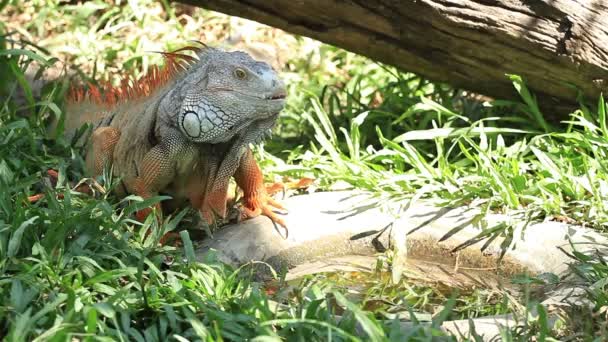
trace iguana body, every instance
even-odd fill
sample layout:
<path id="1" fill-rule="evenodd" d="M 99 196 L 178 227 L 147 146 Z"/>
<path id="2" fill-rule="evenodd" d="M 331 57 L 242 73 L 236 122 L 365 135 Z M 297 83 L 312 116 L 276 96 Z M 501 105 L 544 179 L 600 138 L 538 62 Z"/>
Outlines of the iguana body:
<path id="1" fill-rule="evenodd" d="M 262 174 L 248 146 L 262 139 L 274 125 L 278 114 L 284 108 L 285 88 L 277 73 L 265 63 L 256 61 L 244 52 L 227 52 L 210 48 L 186 48 L 172 53 L 165 53 L 167 63 L 163 69 L 155 69 L 142 79 L 119 88 L 106 87 L 103 91 L 91 86 L 88 91 L 74 90 L 68 102 L 65 126 L 66 133 L 73 132 L 87 122 L 94 127 L 86 158 L 88 169 L 93 176 L 100 174 L 105 166 L 111 164 L 115 174 L 122 178 L 122 191 L 147 198 L 160 193 L 173 197 L 166 205 L 171 208 L 180 207 L 187 203 L 200 210 L 210 224 L 214 219 L 214 213 L 222 217 L 226 214 L 227 189 L 232 176 L 243 191 L 245 217 L 253 217 L 262 213 L 284 226 L 283 221 L 272 212 L 272 206 L 279 207 L 268 195 L 264 187 Z M 180 52 L 185 50 L 195 51 L 198 60 Z M 144 219 L 150 209 L 138 213 L 138 218 Z"/>

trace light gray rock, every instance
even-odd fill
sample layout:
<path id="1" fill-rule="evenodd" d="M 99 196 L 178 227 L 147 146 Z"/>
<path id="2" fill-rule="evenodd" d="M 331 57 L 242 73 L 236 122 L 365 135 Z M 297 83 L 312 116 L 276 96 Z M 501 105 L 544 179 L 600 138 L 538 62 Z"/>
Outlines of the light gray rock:
<path id="1" fill-rule="evenodd" d="M 198 250 L 201 255 L 213 248 L 221 260 L 236 266 L 252 261 L 265 261 L 277 270 L 292 270 L 286 275 L 290 280 L 300 275 L 339 269 L 364 269 L 372 266 L 356 261 L 349 265 L 341 256 L 368 255 L 390 249 L 397 250 L 396 258 L 403 267 L 405 251 L 408 258 L 438 262 L 452 267 L 454 271 L 459 269 L 482 270 L 507 276 L 524 272 L 532 274 L 551 273 L 561 275 L 565 273 L 571 260 L 564 252 L 571 252 L 575 245 L 578 252 L 591 253 L 604 246 L 600 253 L 607 253 L 608 239 L 595 231 L 558 222 L 526 223 L 517 217 L 517 213 L 481 215 L 480 210 L 474 206 L 457 208 L 442 208 L 429 201 L 419 201 L 415 203 L 391 203 L 381 206 L 370 194 L 354 191 L 333 191 L 291 197 L 283 201 L 289 212 L 284 218 L 290 230 L 286 239 L 283 230 L 276 228 L 268 218 L 260 217 L 220 229 L 213 237 L 202 242 Z M 581 293 L 574 280 L 549 290 L 543 304 L 549 307 L 585 304 L 579 296 L 571 296 L 572 292 Z M 476 332 L 488 340 L 498 335 L 501 328 L 518 325 L 511 315 L 479 318 L 474 320 Z M 481 252 L 485 239 L 456 252 L 452 251 L 471 239 L 478 237 L 480 233 L 499 224 L 511 225 L 514 233 L 512 241 L 506 241 L 500 235 Z M 465 336 L 470 333 L 468 320 L 444 322 L 442 329 Z M 402 328 L 406 330 L 412 327 L 405 321 Z"/>
<path id="2" fill-rule="evenodd" d="M 278 268 L 291 267 L 321 258 L 353 254 L 368 254 L 389 248 L 389 230 L 394 218 L 374 208 L 365 211 L 358 209 L 352 210 L 353 206 L 370 205 L 368 196 L 351 192 L 327 192 L 288 198 L 283 202 L 290 212 L 284 218 L 289 230 L 286 239 L 283 228 L 274 226 L 268 218 L 263 216 L 234 225 L 221 228 L 212 238 L 202 242 L 199 251 L 203 253 L 211 248 L 217 250 L 219 259 L 236 266 L 254 260 L 263 260 Z"/>
<path id="3" fill-rule="evenodd" d="M 367 254 L 395 247 L 393 243 L 407 244 L 400 250 L 406 250 L 408 256 L 420 259 L 440 260 L 456 267 L 479 268 L 495 268 L 502 250 L 503 237 L 498 237 L 482 252 L 480 248 L 484 241 L 453 253 L 454 248 L 482 233 L 481 223 L 475 221 L 480 209 L 469 207 L 449 209 L 439 207 L 430 202 L 413 203 L 395 217 L 399 207 L 406 207 L 406 203 L 393 203 L 383 209 L 378 207 L 376 201 L 369 195 L 353 191 L 336 191 L 290 197 L 283 202 L 290 212 L 284 218 L 289 228 L 288 238 L 284 238 L 282 227 L 275 227 L 267 217 L 260 217 L 220 229 L 213 238 L 202 242 L 199 249 L 200 254 L 211 248 L 217 250 L 221 260 L 236 266 L 254 260 L 269 261 L 273 264 L 291 267 L 307 262 L 329 257 L 353 254 Z M 559 249 L 569 252 L 573 250 L 570 242 L 577 244 L 578 251 L 589 251 L 597 247 L 597 243 L 606 242 L 606 238 L 597 232 L 559 222 L 546 222 L 530 224 L 524 229 L 525 222 L 520 222 L 504 214 L 491 214 L 484 217 L 488 228 L 510 220 L 514 226 L 514 239 L 509 244 L 501 265 L 502 272 L 508 274 L 518 273 L 526 269 L 532 273 L 552 272 L 558 274 L 566 270 L 569 257 Z M 449 231 L 457 227 L 463 228 L 447 239 L 440 241 Z M 408 234 L 406 239 L 402 238 L 403 233 Z"/>

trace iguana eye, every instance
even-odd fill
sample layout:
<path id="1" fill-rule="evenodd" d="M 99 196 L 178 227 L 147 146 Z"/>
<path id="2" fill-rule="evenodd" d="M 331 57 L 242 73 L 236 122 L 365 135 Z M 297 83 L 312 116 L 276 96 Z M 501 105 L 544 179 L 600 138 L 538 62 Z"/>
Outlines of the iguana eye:
<path id="1" fill-rule="evenodd" d="M 236 68 L 234 72 L 234 74 L 237 78 L 242 80 L 246 79 L 247 75 L 246 71 L 244 69 L 240 68 Z"/>

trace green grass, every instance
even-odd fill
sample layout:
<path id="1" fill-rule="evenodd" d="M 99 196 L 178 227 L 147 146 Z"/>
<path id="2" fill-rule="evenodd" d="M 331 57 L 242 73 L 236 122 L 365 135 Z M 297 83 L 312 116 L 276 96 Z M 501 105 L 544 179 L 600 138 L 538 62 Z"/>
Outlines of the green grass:
<path id="1" fill-rule="evenodd" d="M 413 311 L 418 320 L 428 322 L 432 320 L 432 316 L 440 313 L 444 308 L 445 303 L 456 293 L 458 294 L 446 319 L 455 320 L 473 318 L 490 315 L 498 315 L 508 313 L 518 309 L 510 306 L 509 296 L 515 297 L 523 293 L 514 289 L 510 291 L 478 287 L 471 284 L 444 283 L 437 281 L 433 284 L 425 283 L 424 279 L 416 279 L 415 274 L 405 275 L 403 280 L 393 284 L 390 278 L 392 273 L 380 270 L 372 273 L 347 272 L 326 273 L 308 276 L 293 282 L 295 287 L 305 287 L 311 284 L 324 284 L 346 294 L 347 298 L 360 305 L 365 311 L 373 312 L 376 319 L 390 320 L 396 317 L 408 317 Z M 289 291 L 292 287 L 286 287 L 285 291 Z"/>
<path id="2" fill-rule="evenodd" d="M 0 336 L 7 340 L 243 340 L 401 340 L 405 338 L 390 319 L 395 312 L 423 318 L 409 333 L 412 340 L 453 339 L 437 330 L 443 320 L 515 312 L 525 327 L 504 332 L 503 340 L 547 339 L 600 340 L 606 333 L 606 282 L 608 270 L 604 256 L 573 254 L 573 270 L 589 287 L 587 295 L 593 306 L 564 313 L 559 327 L 548 326 L 545 310 L 529 297 L 520 298 L 481 290 L 457 293 L 403 279 L 395 285 L 385 276 L 375 274 L 353 293 L 345 274 L 308 276 L 288 293 L 267 294 L 267 284 L 254 281 L 249 267 L 234 269 L 209 256 L 201 262 L 194 259 L 189 236 L 182 232 L 185 248 L 158 247 L 158 236 L 183 224 L 185 212 L 158 225 L 152 219 L 144 224 L 134 221 L 132 213 L 143 204 L 135 198 L 117 199 L 111 191 L 115 181 L 108 175 L 88 182 L 97 192 L 91 197 L 71 190 L 74 182 L 82 179 L 82 153 L 71 141 L 47 139 L 44 126 L 50 116 L 60 115 L 67 81 L 49 85 L 38 92 L 30 88 L 23 71 L 31 61 L 61 69 L 66 61 L 79 78 L 115 81 L 123 72 L 142 73 L 161 57 L 148 51 L 172 49 L 191 38 L 221 42 L 246 23 L 200 9 L 191 13 L 163 2 L 143 1 L 118 2 L 113 6 L 98 0 L 78 6 L 51 0 L 38 0 L 27 3 L 0 2 L 0 217 Z M 583 105 L 562 123 L 546 122 L 524 80 L 515 75 L 508 75 L 522 100 L 479 102 L 464 92 L 332 47 L 260 27 L 247 31 L 252 41 L 280 43 L 299 53 L 285 56 L 283 75 L 289 87 L 288 103 L 273 138 L 256 150 L 267 177 L 312 177 L 320 190 L 341 182 L 374 193 L 380 202 L 431 199 L 443 205 L 475 204 L 487 212 L 508 212 L 514 221 L 555 219 L 589 226 L 605 233 L 606 227 L 608 131 L 604 98 L 600 98 L 593 108 Z M 483 229 L 478 240 L 513 236 L 511 224 Z M 41 180 L 49 167 L 61 171 L 56 189 Z M 45 198 L 31 205 L 26 197 L 41 192 Z M 538 279 L 521 278 L 524 290 Z"/>

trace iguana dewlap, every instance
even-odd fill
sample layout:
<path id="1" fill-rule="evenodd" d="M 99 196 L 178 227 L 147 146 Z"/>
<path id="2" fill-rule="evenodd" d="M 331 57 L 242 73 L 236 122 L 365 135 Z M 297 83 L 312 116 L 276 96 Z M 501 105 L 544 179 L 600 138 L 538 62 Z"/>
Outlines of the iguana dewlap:
<path id="1" fill-rule="evenodd" d="M 160 193 L 173 197 L 166 205 L 171 208 L 181 207 L 186 202 L 199 209 L 210 224 L 216 216 L 225 217 L 228 185 L 232 176 L 243 191 L 244 216 L 251 217 L 263 214 L 284 226 L 283 221 L 272 212 L 272 207 L 281 208 L 266 192 L 261 172 L 248 145 L 260 141 L 274 125 L 280 111 L 284 108 L 286 93 L 285 87 L 278 75 L 268 64 L 254 60 L 245 52 L 227 52 L 213 48 L 187 48 L 165 54 L 167 64 L 162 68 L 155 68 L 137 82 L 124 82 L 123 87 L 106 87 L 102 89 L 92 86 L 87 91 L 73 90 L 67 105 L 65 127 L 66 132 L 74 132 L 85 123 L 91 124 L 93 129 L 86 158 L 88 172 L 93 176 L 101 174 L 105 166 L 113 165 L 114 174 L 122 178 L 122 191 L 148 198 Z M 138 213 L 138 218 L 144 219 L 150 209 Z M 194 51 L 198 58 L 183 54 L 187 50 Z"/>

